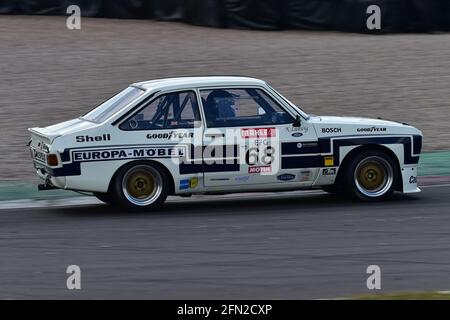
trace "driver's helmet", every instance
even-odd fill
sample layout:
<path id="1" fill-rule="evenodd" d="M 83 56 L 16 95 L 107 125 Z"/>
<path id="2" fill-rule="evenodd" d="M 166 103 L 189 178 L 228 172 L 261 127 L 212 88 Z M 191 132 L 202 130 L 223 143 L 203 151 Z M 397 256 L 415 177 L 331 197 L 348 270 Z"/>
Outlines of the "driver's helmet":
<path id="1" fill-rule="evenodd" d="M 213 90 L 208 97 L 208 101 L 215 107 L 212 107 L 216 110 L 218 118 L 228 118 L 237 116 L 236 110 L 235 99 L 233 95 L 227 91 L 222 89 L 217 90 Z"/>

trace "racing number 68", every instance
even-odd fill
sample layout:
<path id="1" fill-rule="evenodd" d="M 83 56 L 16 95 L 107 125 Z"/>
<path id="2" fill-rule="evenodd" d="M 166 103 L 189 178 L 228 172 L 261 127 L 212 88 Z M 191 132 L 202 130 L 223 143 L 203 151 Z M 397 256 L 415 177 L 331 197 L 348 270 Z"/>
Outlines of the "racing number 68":
<path id="1" fill-rule="evenodd" d="M 267 146 L 260 151 L 260 148 L 256 147 L 253 147 L 249 148 L 246 154 L 246 161 L 247 165 L 251 166 L 258 165 L 271 165 L 274 159 L 274 155 L 275 149 L 271 146 Z"/>

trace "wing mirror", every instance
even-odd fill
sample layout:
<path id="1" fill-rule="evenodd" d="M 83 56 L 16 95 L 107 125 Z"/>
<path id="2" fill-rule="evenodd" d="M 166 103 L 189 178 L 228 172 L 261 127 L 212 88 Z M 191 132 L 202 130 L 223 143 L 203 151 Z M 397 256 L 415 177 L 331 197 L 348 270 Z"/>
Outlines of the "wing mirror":
<path id="1" fill-rule="evenodd" d="M 292 125 L 294 127 L 300 127 L 301 125 L 301 119 L 299 115 L 296 115 L 295 119 Z"/>

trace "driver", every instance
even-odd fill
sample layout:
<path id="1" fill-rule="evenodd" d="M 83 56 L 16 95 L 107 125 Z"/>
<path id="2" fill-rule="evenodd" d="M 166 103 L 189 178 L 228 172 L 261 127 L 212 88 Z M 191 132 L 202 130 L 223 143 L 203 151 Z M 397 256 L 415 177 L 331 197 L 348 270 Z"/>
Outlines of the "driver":
<path id="1" fill-rule="evenodd" d="M 208 96 L 208 100 L 213 101 L 214 105 L 214 109 L 216 110 L 217 114 L 217 118 L 233 118 L 237 116 L 235 99 L 232 94 L 224 90 L 215 90 Z"/>

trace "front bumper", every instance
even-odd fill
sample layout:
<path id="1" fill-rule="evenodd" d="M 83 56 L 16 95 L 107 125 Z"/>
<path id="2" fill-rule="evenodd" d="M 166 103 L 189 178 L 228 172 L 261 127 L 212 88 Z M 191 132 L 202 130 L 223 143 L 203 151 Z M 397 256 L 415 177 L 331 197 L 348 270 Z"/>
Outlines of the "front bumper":
<path id="1" fill-rule="evenodd" d="M 421 191 L 417 184 L 417 166 L 409 166 L 407 167 L 402 167 L 401 170 L 403 186 L 402 185 L 403 193 L 416 193 Z"/>

